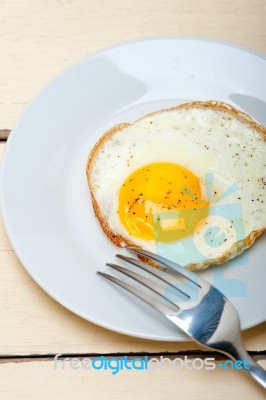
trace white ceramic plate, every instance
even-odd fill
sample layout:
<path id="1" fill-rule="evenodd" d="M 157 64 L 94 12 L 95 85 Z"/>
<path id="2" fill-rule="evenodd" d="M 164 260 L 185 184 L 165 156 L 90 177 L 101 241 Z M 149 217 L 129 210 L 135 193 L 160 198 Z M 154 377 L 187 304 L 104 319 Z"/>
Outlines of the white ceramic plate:
<path id="1" fill-rule="evenodd" d="M 75 64 L 54 78 L 32 101 L 18 121 L 7 144 L 1 170 L 1 197 L 2 211 L 7 232 L 16 253 L 28 272 L 43 289 L 64 306 L 88 320 L 112 330 L 139 337 L 162 340 L 184 340 L 185 336 L 173 325 L 147 306 L 105 281 L 95 273 L 98 269 L 106 271 L 105 263 L 115 261 L 114 255 L 119 250 L 107 240 L 93 214 L 85 176 L 85 166 L 88 153 L 101 134 L 119 122 L 132 121 L 149 112 L 191 100 L 217 99 L 230 103 L 246 111 L 262 124 L 266 124 L 266 61 L 262 55 L 224 43 L 192 38 L 160 38 L 128 43 L 103 51 Z M 226 292 L 233 280 L 238 280 L 237 289 L 231 299 L 239 311 L 242 328 L 250 327 L 266 319 L 266 294 L 265 237 L 260 239 L 245 255 L 225 266 L 213 268 L 202 273 L 204 277 L 218 284 Z"/>

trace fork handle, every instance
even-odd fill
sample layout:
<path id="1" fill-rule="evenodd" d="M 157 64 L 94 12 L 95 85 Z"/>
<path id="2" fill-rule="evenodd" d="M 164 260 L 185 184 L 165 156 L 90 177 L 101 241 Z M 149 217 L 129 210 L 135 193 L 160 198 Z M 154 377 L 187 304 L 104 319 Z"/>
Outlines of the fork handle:
<path id="1" fill-rule="evenodd" d="M 248 361 L 248 366 L 246 366 L 250 369 L 245 368 L 245 371 L 251 375 L 260 385 L 266 389 L 266 371 L 261 367 L 254 360 L 248 353 L 241 344 L 236 344 L 234 354 L 230 354 L 232 355 L 230 356 L 236 360 Z"/>

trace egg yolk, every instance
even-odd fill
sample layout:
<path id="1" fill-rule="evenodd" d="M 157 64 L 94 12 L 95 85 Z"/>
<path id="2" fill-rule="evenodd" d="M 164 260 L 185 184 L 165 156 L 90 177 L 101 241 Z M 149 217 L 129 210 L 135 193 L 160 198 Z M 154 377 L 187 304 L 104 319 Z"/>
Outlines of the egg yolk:
<path id="1" fill-rule="evenodd" d="M 133 172 L 124 182 L 120 190 L 119 195 L 118 214 L 121 222 L 130 235 L 140 239 L 151 240 L 156 240 L 162 242 L 171 242 L 193 234 L 196 226 L 208 215 L 209 203 L 202 198 L 199 178 L 193 173 L 187 169 L 177 164 L 162 162 L 145 165 Z"/>

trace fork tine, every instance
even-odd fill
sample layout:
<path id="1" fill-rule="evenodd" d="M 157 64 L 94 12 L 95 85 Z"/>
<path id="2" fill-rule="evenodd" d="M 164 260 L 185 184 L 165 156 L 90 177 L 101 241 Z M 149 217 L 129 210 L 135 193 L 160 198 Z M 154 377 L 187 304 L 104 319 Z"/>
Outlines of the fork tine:
<path id="1" fill-rule="evenodd" d="M 151 306 L 152 307 L 168 318 L 168 314 L 173 312 L 170 308 L 163 304 L 154 300 L 152 297 L 138 289 L 129 284 L 113 276 L 103 272 L 97 271 L 97 274 L 114 283 L 122 287 Z"/>
<path id="2" fill-rule="evenodd" d="M 140 283 L 147 288 L 163 298 L 173 305 L 179 309 L 178 305 L 174 302 L 169 299 L 166 295 L 166 292 L 169 287 L 169 285 L 162 282 L 163 284 L 162 285 L 155 282 L 135 272 L 115 264 L 109 263 L 105 265 L 114 269 L 127 276 Z"/>
<path id="3" fill-rule="evenodd" d="M 188 299 L 191 298 L 191 297 L 177 286 L 178 284 L 179 286 L 180 282 L 164 270 L 158 270 L 146 264 L 138 259 L 125 256 L 124 255 L 116 254 L 116 258 L 117 257 L 144 270 L 150 274 L 154 276 L 155 276 L 169 285 L 173 287 L 177 290 Z"/>
<path id="4" fill-rule="evenodd" d="M 174 271 L 180 274 L 187 279 L 196 285 L 200 288 L 205 285 L 203 280 L 199 278 L 199 276 L 195 273 L 191 271 L 189 271 L 189 276 L 186 275 L 186 271 L 188 274 L 188 270 L 169 260 L 163 257 L 148 251 L 133 247 L 134 246 L 127 246 L 126 248 L 130 251 L 139 255 L 141 255 L 155 261 L 160 264 L 164 267 L 167 267 Z"/>

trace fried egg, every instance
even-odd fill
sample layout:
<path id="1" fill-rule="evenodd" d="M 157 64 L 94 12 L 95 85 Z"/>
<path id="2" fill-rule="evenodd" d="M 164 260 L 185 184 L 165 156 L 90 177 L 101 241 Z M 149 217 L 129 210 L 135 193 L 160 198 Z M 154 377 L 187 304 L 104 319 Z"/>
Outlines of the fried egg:
<path id="1" fill-rule="evenodd" d="M 129 244 L 158 253 L 188 268 L 200 269 L 212 264 L 222 263 L 239 254 L 253 243 L 266 227 L 265 168 L 266 156 L 266 130 L 257 124 L 246 115 L 226 104 L 217 102 L 195 102 L 147 115 L 132 124 L 122 124 L 111 129 L 103 136 L 90 153 L 87 166 L 87 176 L 95 213 L 104 231 L 115 244 L 122 246 Z"/>

